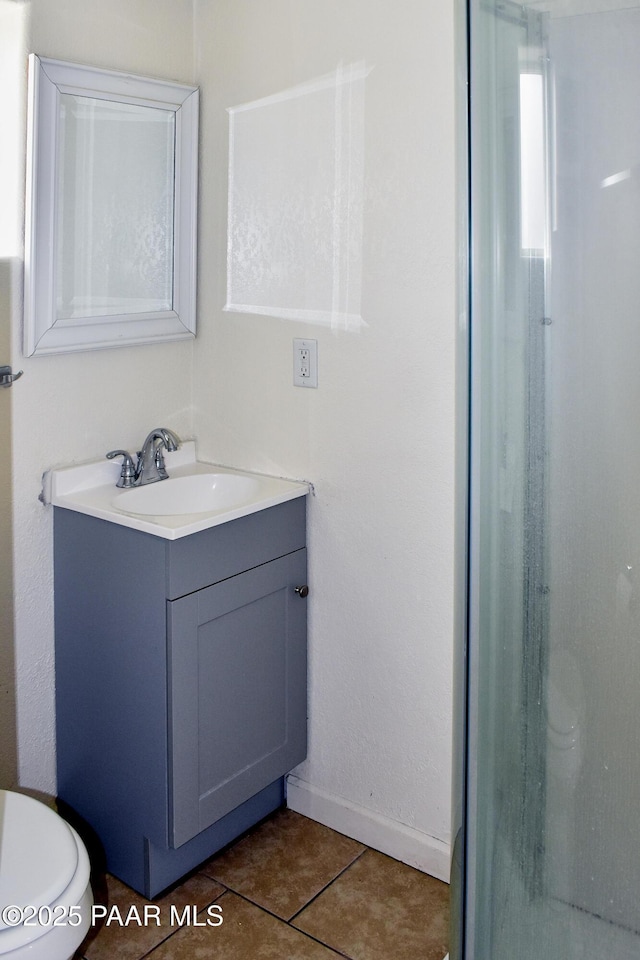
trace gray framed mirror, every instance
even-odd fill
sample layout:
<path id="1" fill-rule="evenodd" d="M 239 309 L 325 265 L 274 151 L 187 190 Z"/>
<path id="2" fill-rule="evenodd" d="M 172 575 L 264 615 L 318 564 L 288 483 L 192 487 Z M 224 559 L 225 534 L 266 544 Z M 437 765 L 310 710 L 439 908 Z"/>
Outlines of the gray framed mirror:
<path id="1" fill-rule="evenodd" d="M 182 339 L 195 335 L 197 188 L 198 166 L 198 89 L 192 87 L 30 55 L 28 121 L 24 352 L 28 356 Z"/>

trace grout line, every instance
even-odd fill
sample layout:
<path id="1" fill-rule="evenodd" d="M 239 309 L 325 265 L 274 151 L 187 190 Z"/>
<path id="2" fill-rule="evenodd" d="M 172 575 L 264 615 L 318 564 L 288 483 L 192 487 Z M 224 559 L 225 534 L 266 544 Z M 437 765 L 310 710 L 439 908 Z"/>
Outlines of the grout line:
<path id="1" fill-rule="evenodd" d="M 343 952 L 312 935 L 295 927 L 293 927 L 289 924 L 286 924 L 297 933 L 322 946 L 338 957 L 344 958 L 344 960 L 354 960 L 351 956 Z"/>
<path id="2" fill-rule="evenodd" d="M 231 893 L 280 922 L 289 927 L 297 933 L 300 934 L 326 948 L 339 957 L 345 958 L 345 960 L 354 960 L 349 955 L 344 953 L 314 936 L 292 925 L 291 921 L 287 921 L 262 905 L 257 903 L 246 896 L 231 889 L 227 891 Z M 144 958 L 139 959 L 144 960 Z"/>
<path id="3" fill-rule="evenodd" d="M 363 849 L 298 910 L 288 919 L 283 918 L 259 902 L 223 883 L 216 877 L 211 876 L 201 867 L 193 871 L 194 875 L 200 874 L 204 877 L 218 884 L 221 888 L 219 893 L 198 909 L 198 916 L 210 906 L 221 901 L 229 892 L 239 898 L 313 942 L 324 947 L 333 957 L 345 960 L 354 960 L 350 955 L 320 939 L 316 936 L 293 924 L 300 918 L 301 914 L 326 892 L 358 862 L 371 848 L 363 844 Z M 166 936 L 161 939 L 145 952 L 136 956 L 133 960 L 153 960 L 153 956 L 175 935 L 181 931 L 183 927 L 179 926 L 174 929 L 170 929 Z M 91 960 L 85 952 L 78 960 Z M 175 885 L 176 889 L 183 885 L 184 880 Z"/>
<path id="4" fill-rule="evenodd" d="M 175 929 L 170 931 L 166 936 L 151 947 L 151 949 L 133 960 L 146 960 L 146 958 L 152 957 L 152 954 L 160 947 L 166 943 L 168 939 L 169 939 L 180 931 L 185 928 L 179 926 Z M 223 888 L 223 890 L 215 897 L 198 910 L 198 916 L 211 905 L 215 903 L 225 894 L 229 892 L 227 888 Z"/>
<path id="5" fill-rule="evenodd" d="M 229 891 L 239 898 L 263 911 L 270 916 L 288 925 L 290 922 L 274 912 L 267 907 L 250 898 L 249 896 L 229 887 Z"/>
<path id="6" fill-rule="evenodd" d="M 365 848 L 346 866 L 315 895 L 300 908 L 287 922 L 293 925 L 293 921 L 305 910 L 321 896 L 339 879 L 367 852 L 369 848 Z"/>
<path id="7" fill-rule="evenodd" d="M 361 858 L 368 848 L 366 848 L 355 856 L 353 860 L 340 870 L 338 874 L 329 881 L 298 910 L 287 919 L 274 912 L 266 906 L 253 899 L 248 895 L 231 887 L 227 887 L 228 891 L 233 893 L 249 903 L 261 909 L 266 913 L 287 924 L 292 925 L 294 919 L 298 917 L 301 913 L 329 888 Z"/>

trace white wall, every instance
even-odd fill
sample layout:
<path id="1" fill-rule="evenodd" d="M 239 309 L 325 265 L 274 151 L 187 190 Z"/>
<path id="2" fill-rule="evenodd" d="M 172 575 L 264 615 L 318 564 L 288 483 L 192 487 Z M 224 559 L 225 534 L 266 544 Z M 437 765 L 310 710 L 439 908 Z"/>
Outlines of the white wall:
<path id="1" fill-rule="evenodd" d="M 0 365 L 9 364 L 11 357 L 12 332 L 19 315 L 18 290 L 20 283 L 22 248 L 21 197 L 23 193 L 21 153 L 24 141 L 20 79 L 22 72 L 21 50 L 23 42 L 25 16 L 23 6 L 4 2 L 0 6 L 0 82 L 4 95 L 3 109 L 0 116 L 0 189 Z M 0 392 L 0 732 L 0 785 L 11 789 L 18 783 L 17 754 L 14 629 L 13 546 L 11 426 L 13 390 L 3 388 Z"/>
<path id="2" fill-rule="evenodd" d="M 225 0 L 197 4 L 196 76 L 203 89 L 200 266 L 200 329 L 195 355 L 194 427 L 203 454 L 220 462 L 312 480 L 317 494 L 309 503 L 310 586 L 310 754 L 289 783 L 289 803 L 296 808 L 441 876 L 447 875 L 449 841 L 453 543 L 454 351 L 454 73 L 453 6 L 434 0 L 322 0 Z M 313 325 L 266 316 L 225 312 L 229 108 L 286 91 L 363 60 L 370 72 L 365 82 L 361 323 L 348 332 L 340 322 Z M 292 387 L 292 338 L 305 336 L 319 340 L 320 378 L 317 391 Z M 255 250 L 279 228 L 266 196 L 267 220 Z M 296 129 L 292 120 L 287 150 L 296 150 Z M 299 217 L 314 219 L 309 204 Z M 254 163 L 261 164 L 259 138 Z"/>
<path id="3" fill-rule="evenodd" d="M 98 457 L 115 446 L 136 447 L 153 425 L 168 425 L 184 436 L 191 434 L 191 342 L 83 353 L 69 356 L 22 358 L 18 316 L 14 319 L 12 366 L 25 369 L 23 378 L 11 389 L 13 442 L 15 645 L 18 704 L 19 774 L 22 786 L 55 793 L 55 769 L 52 562 L 52 511 L 38 502 L 42 472 L 52 465 Z M 23 132 L 26 97 L 26 56 L 28 52 L 192 83 L 192 0 L 55 0 L 32 0 L 23 5 L 26 21 L 23 57 L 21 116 Z M 15 4 L 0 0 L 2 6 Z"/>
<path id="4" fill-rule="evenodd" d="M 199 336 L 193 344 L 161 345 L 63 357 L 22 359 L 16 329 L 12 361 L 26 372 L 13 394 L 16 632 L 21 783 L 49 791 L 55 790 L 51 514 L 37 502 L 41 472 L 52 464 L 94 457 L 115 446 L 135 446 L 149 427 L 162 423 L 199 437 L 201 454 L 221 462 L 313 480 L 317 495 L 310 503 L 310 751 L 288 788 L 291 805 L 441 876 L 447 875 L 449 841 L 453 543 L 454 253 L 454 83 L 452 6 L 435 0 L 295 0 L 195 0 L 195 31 L 188 0 L 31 0 L 27 48 L 43 54 L 200 84 L 202 153 L 200 224 Z M 286 90 L 362 60 L 371 70 L 365 83 L 364 158 L 360 298 L 363 323 L 349 333 L 338 324 L 313 326 L 256 315 L 226 313 L 227 108 Z M 306 392 L 291 385 L 292 337 L 317 337 L 320 350 L 320 386 Z"/>

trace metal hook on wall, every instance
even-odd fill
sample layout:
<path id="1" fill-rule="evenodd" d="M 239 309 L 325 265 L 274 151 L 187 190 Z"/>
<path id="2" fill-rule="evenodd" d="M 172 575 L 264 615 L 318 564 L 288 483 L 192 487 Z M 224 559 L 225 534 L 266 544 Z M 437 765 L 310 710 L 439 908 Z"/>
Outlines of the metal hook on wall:
<path id="1" fill-rule="evenodd" d="M 11 366 L 6 365 L 4 366 L 0 366 L 0 387 L 9 387 L 24 374 L 22 370 L 13 375 Z"/>

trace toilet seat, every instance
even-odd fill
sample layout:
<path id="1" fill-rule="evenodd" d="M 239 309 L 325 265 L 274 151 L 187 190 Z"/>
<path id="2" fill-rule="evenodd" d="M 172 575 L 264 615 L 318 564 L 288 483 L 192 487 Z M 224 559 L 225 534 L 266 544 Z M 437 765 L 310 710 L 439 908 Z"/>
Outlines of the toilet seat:
<path id="1" fill-rule="evenodd" d="M 75 830 L 50 808 L 27 796 L 0 790 L 0 906 L 49 908 L 38 925 L 0 925 L 0 958 L 6 956 L 11 960 L 28 956 L 34 960 L 71 957 L 89 929 L 93 899 L 89 882 L 90 866 L 86 850 Z M 52 923 L 52 918 L 73 916 L 70 923 L 59 926 Z M 67 910 L 72 907 L 76 908 L 72 915 Z M 76 921 L 79 913 L 82 922 Z"/>
<path id="2" fill-rule="evenodd" d="M 78 867 L 78 849 L 70 828 L 66 822 L 47 806 L 27 796 L 0 790 L 0 905 L 12 904 L 22 908 L 28 906 L 51 906 L 69 885 Z M 7 927 L 0 914 L 0 931 Z"/>

